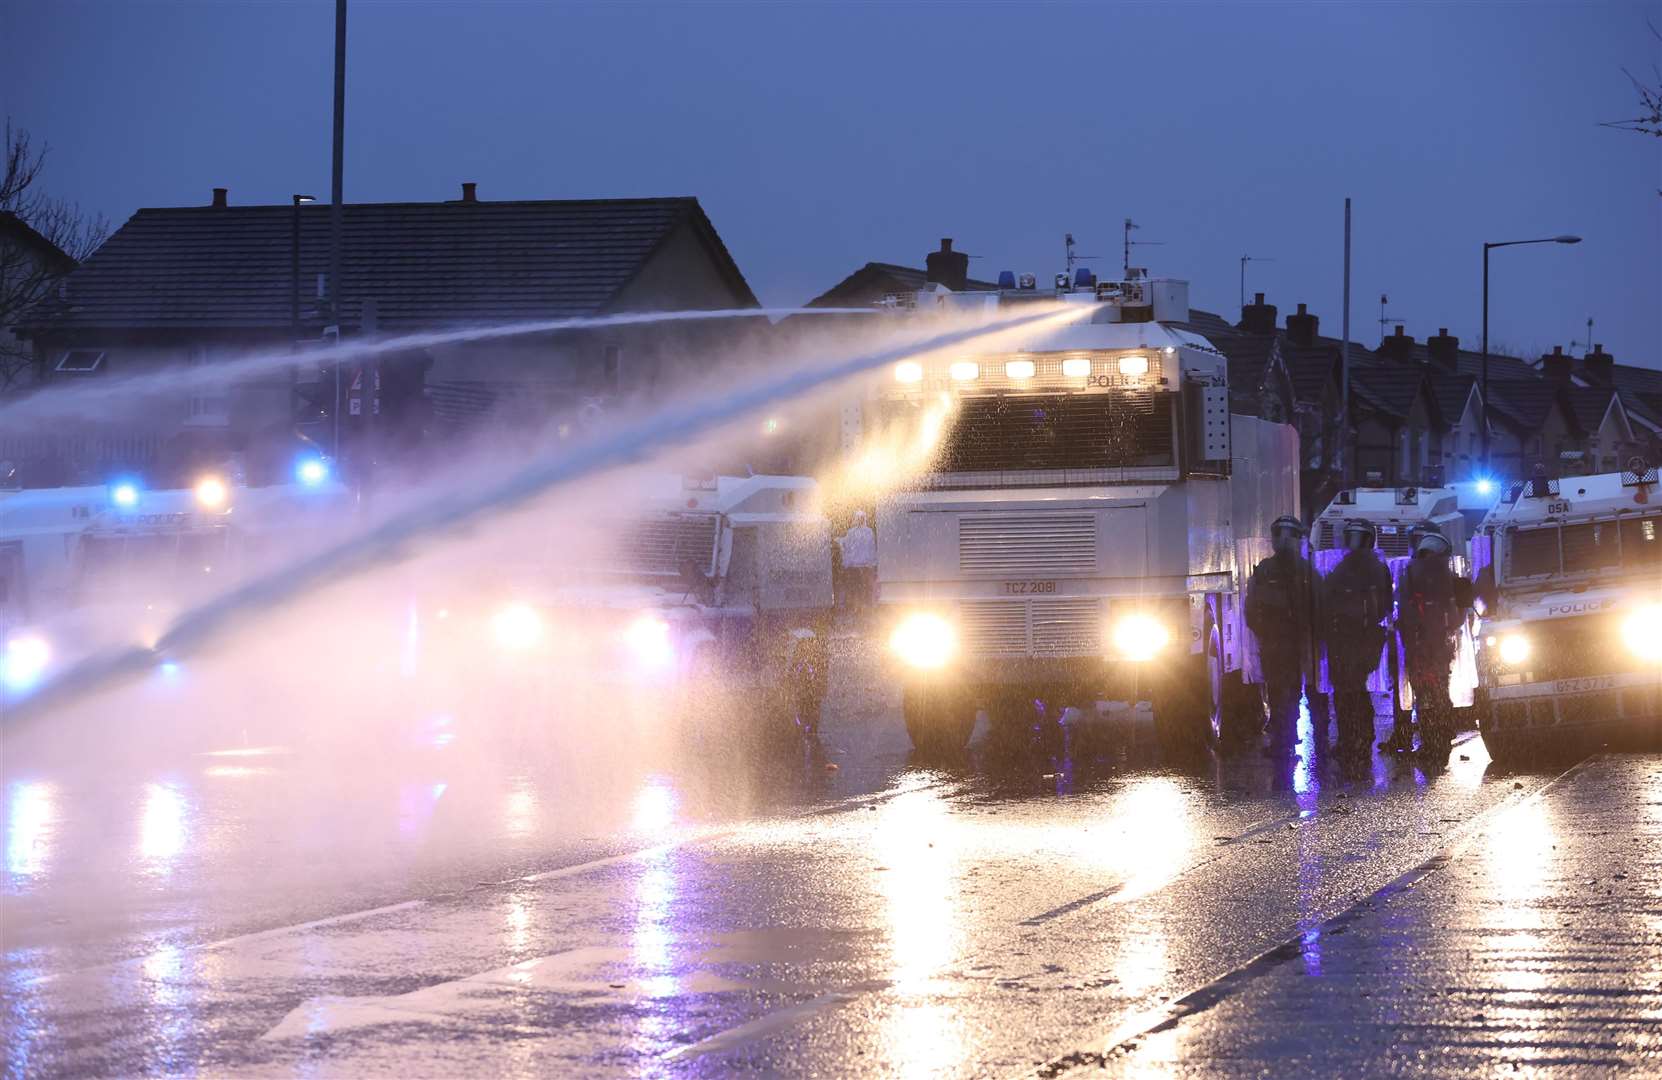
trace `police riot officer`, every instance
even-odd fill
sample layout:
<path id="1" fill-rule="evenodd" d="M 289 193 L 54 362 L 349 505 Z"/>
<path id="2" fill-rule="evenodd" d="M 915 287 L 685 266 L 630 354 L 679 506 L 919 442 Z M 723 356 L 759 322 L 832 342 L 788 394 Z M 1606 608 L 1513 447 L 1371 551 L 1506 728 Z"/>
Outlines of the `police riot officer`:
<path id="1" fill-rule="evenodd" d="M 1419 724 L 1421 751 L 1431 753 L 1447 750 L 1453 734 L 1453 707 L 1450 698 L 1449 683 L 1463 612 L 1451 564 L 1452 544 L 1437 531 L 1424 531 L 1418 537 L 1411 560 L 1403 570 L 1397 589 L 1397 628 L 1402 640 L 1405 666 L 1414 695 Z"/>
<path id="2" fill-rule="evenodd" d="M 1340 757 L 1353 761 L 1367 756 L 1374 734 L 1373 704 L 1365 683 L 1379 664 L 1392 604 L 1392 581 L 1390 571 L 1376 553 L 1375 527 L 1367 520 L 1353 519 L 1344 523 L 1342 535 L 1345 554 L 1337 566 L 1323 578 L 1320 609 L 1331 684 L 1337 713 Z"/>
<path id="3" fill-rule="evenodd" d="M 1311 565 L 1300 553 L 1305 532 L 1298 518 L 1283 515 L 1271 524 L 1272 555 L 1259 562 L 1249 578 L 1245 607 L 1246 623 L 1257 639 L 1270 717 L 1269 756 L 1283 757 L 1290 753 L 1296 741 L 1298 711 L 1312 652 L 1313 632 L 1313 575 Z"/>

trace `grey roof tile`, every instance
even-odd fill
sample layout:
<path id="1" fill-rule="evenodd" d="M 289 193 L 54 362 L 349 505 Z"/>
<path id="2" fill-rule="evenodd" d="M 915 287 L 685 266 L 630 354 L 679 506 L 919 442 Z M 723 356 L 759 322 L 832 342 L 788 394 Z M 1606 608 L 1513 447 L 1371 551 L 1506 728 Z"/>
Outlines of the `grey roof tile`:
<path id="1" fill-rule="evenodd" d="M 690 224 L 705 242 L 741 307 L 757 302 L 695 198 L 618 199 L 614 200 L 351 204 L 344 207 L 342 306 L 345 322 L 356 323 L 362 300 L 375 299 L 381 324 L 390 328 L 585 316 L 605 311 L 663 240 L 682 224 Z M 282 328 L 290 318 L 292 206 L 142 208 L 69 277 L 65 297 L 42 307 L 25 323 L 33 327 L 203 328 Z M 301 207 L 301 287 L 304 308 L 316 310 L 317 276 L 329 268 L 330 207 L 317 203 Z"/>

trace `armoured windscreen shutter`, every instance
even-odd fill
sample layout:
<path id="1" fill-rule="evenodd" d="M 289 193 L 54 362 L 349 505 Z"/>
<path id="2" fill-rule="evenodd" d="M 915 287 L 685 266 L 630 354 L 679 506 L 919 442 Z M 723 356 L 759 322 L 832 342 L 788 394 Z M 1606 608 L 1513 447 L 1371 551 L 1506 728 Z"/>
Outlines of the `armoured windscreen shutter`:
<path id="1" fill-rule="evenodd" d="M 1228 462 L 1231 456 L 1229 392 L 1226 386 L 1202 386 L 1191 389 L 1190 412 L 1191 451 L 1198 462 Z"/>

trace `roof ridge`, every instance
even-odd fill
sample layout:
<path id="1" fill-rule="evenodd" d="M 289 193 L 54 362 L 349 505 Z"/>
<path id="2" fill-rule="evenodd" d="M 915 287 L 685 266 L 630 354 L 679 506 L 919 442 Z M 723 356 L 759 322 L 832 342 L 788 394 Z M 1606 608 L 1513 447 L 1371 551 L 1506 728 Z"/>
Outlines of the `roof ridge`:
<path id="1" fill-rule="evenodd" d="M 454 200 L 416 200 L 373 202 L 342 202 L 343 209 L 365 208 L 454 207 L 485 207 L 575 205 L 613 205 L 651 203 L 697 203 L 698 197 L 687 195 L 578 199 Z M 173 212 L 211 212 L 219 215 L 252 210 L 277 210 L 293 213 L 293 203 L 249 203 L 218 206 L 207 204 L 195 204 L 179 206 L 154 206 L 137 208 L 133 214 Z M 327 201 L 316 201 L 308 205 L 314 213 L 332 206 Z"/>

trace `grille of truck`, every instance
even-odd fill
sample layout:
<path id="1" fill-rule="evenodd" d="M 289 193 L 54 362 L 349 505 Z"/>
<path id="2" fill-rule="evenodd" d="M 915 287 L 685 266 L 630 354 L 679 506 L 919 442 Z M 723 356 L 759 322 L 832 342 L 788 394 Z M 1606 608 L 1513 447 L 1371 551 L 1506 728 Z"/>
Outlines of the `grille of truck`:
<path id="1" fill-rule="evenodd" d="M 620 528 L 614 542 L 605 548 L 600 569 L 631 573 L 657 575 L 679 575 L 683 562 L 691 562 L 704 574 L 712 570 L 718 519 L 711 515 L 673 515 L 664 517 L 640 519 Z"/>
<path id="2" fill-rule="evenodd" d="M 1525 628 L 1531 642 L 1530 656 L 1525 665 L 1525 680 L 1531 682 L 1622 673 L 1641 669 L 1641 665 L 1623 645 L 1618 619 L 1608 616 L 1593 615 L 1584 617 L 1536 622 Z"/>
<path id="3" fill-rule="evenodd" d="M 953 473 L 1161 466 L 1174 464 L 1173 418 L 1175 394 L 1140 391 L 1117 391 L 1109 393 L 964 396 L 943 441 L 936 471 Z"/>
<path id="4" fill-rule="evenodd" d="M 965 601 L 960 605 L 959 620 L 963 647 L 969 655 L 987 657 L 1063 657 L 1100 655 L 1102 648 L 1103 605 L 1101 599 L 1067 597 L 1050 599 Z"/>
<path id="5" fill-rule="evenodd" d="M 1381 532 L 1377 535 L 1376 542 L 1377 549 L 1384 558 L 1394 558 L 1410 555 L 1408 533 L 1404 530 L 1394 533 L 1387 533 Z"/>
<path id="6" fill-rule="evenodd" d="M 966 574 L 1029 579 L 1093 573 L 1097 565 L 1097 517 L 1090 513 L 1046 513 L 988 512 L 962 515 L 959 520 L 959 571 Z"/>

